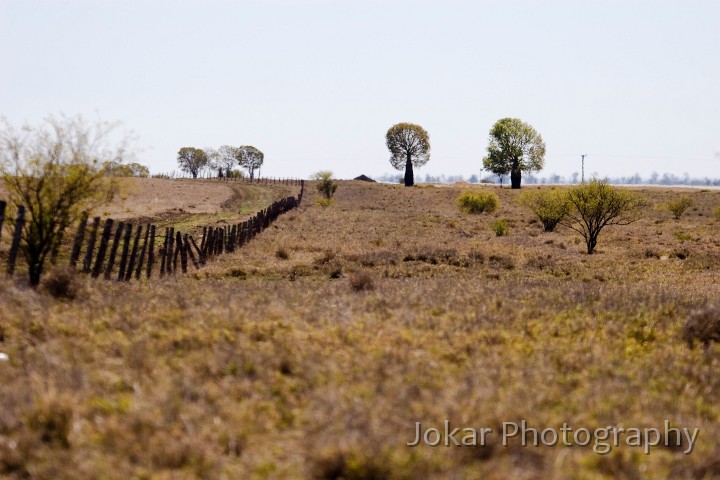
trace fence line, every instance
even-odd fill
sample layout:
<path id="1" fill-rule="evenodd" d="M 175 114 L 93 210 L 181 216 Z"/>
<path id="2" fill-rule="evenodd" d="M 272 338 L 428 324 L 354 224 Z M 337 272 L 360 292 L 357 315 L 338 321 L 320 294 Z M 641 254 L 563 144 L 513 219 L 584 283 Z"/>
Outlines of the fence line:
<path id="1" fill-rule="evenodd" d="M 186 274 L 191 266 L 200 270 L 211 258 L 227 253 L 231 253 L 239 249 L 268 227 L 280 216 L 300 206 L 304 192 L 304 180 L 286 179 L 261 179 L 272 184 L 300 185 L 299 195 L 280 199 L 241 222 L 224 226 L 203 226 L 199 244 L 192 234 L 167 227 L 164 235 L 157 235 L 157 225 L 136 225 L 108 218 L 101 222 L 101 217 L 94 217 L 89 226 L 89 216 L 87 212 L 82 215 L 73 239 L 68 266 L 94 278 L 112 279 L 116 261 L 119 257 L 115 280 L 127 282 L 134 276 L 137 281 L 141 278 L 144 269 L 146 278 L 152 278 L 154 265 L 159 255 L 160 270 L 159 277 L 176 274 L 178 270 Z M 17 209 L 17 214 L 7 264 L 7 273 L 13 275 L 20 242 L 22 229 L 25 222 L 25 207 L 21 205 Z M 5 217 L 6 202 L 0 200 L 0 237 Z M 95 253 L 98 234 L 101 230 L 100 242 Z M 162 242 L 157 250 L 155 244 L 160 237 Z M 77 267 L 82 255 L 81 269 Z"/>
<path id="2" fill-rule="evenodd" d="M 300 186 L 301 179 L 287 177 L 249 177 L 235 173 L 229 176 L 223 175 L 218 177 L 217 173 L 207 172 L 202 172 L 196 177 L 188 173 L 172 171 L 168 173 L 152 174 L 149 178 L 192 180 L 213 180 L 221 182 L 237 182 L 246 184 L 265 185 L 277 185 Z"/>

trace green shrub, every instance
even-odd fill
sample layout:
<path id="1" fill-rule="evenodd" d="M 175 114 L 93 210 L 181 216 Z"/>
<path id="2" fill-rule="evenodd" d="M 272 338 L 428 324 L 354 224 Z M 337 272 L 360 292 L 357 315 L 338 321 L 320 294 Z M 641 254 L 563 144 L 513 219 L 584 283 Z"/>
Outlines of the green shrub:
<path id="1" fill-rule="evenodd" d="M 714 211 L 714 216 L 718 219 L 720 220 L 720 205 L 718 205 Z"/>
<path id="2" fill-rule="evenodd" d="M 316 200 L 316 204 L 323 209 L 324 209 L 332 205 L 334 201 L 330 198 L 326 198 L 322 197 L 317 199 Z"/>
<path id="3" fill-rule="evenodd" d="M 688 196 L 684 196 L 676 200 L 669 202 L 665 205 L 666 209 L 671 212 L 675 220 L 679 220 L 683 214 L 693 203 L 692 199 Z"/>
<path id="4" fill-rule="evenodd" d="M 582 235 L 586 242 L 587 254 L 592 254 L 596 247 L 598 238 L 602 229 L 609 225 L 628 225 L 638 219 L 640 209 L 647 204 L 646 200 L 643 196 L 627 190 L 614 187 L 608 184 L 606 180 L 593 179 L 588 183 L 583 183 L 568 190 L 568 200 L 571 205 L 570 211 L 565 219 L 561 220 L 560 224 L 576 231 Z"/>
<path id="5" fill-rule="evenodd" d="M 509 228 L 506 221 L 503 219 L 497 219 L 492 225 L 492 230 L 495 232 L 496 236 L 504 236 L 508 234 Z"/>
<path id="6" fill-rule="evenodd" d="M 331 199 L 337 189 L 337 184 L 335 184 L 332 178 L 332 171 L 320 171 L 313 175 L 318 182 L 316 187 L 318 191 L 322 194 L 325 199 Z"/>
<path id="7" fill-rule="evenodd" d="M 540 189 L 523 192 L 520 197 L 520 203 L 530 209 L 538 218 L 543 223 L 544 231 L 549 232 L 554 231 L 559 222 L 566 217 L 570 210 L 570 203 L 567 196 L 567 192 L 560 189 L 553 188 L 551 189 Z"/>
<path id="8" fill-rule="evenodd" d="M 499 203 L 498 197 L 493 192 L 487 193 L 480 191 L 475 192 L 467 191 L 463 191 L 457 201 L 459 207 L 463 212 L 472 214 L 485 213 L 491 213 L 497 210 Z"/>

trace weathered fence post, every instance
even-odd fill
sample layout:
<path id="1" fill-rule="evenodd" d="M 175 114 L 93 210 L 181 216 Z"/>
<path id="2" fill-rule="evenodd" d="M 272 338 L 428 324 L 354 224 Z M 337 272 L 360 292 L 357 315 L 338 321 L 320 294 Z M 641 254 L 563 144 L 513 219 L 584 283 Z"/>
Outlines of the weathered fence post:
<path id="1" fill-rule="evenodd" d="M 136 280 L 139 280 L 142 272 L 143 262 L 144 264 L 144 259 L 147 249 L 150 229 L 150 225 L 148 224 L 145 230 L 145 234 L 143 244 L 139 255 L 137 267 L 135 272 L 135 276 Z"/>
<path id="2" fill-rule="evenodd" d="M 125 278 L 125 275 L 127 266 L 129 249 L 131 236 L 132 232 L 132 225 L 128 223 L 126 226 L 125 231 L 123 246 L 119 268 L 118 276 L 117 280 L 122 282 Z"/>
<path id="3" fill-rule="evenodd" d="M 25 222 L 25 207 L 19 204 L 18 208 L 12 242 L 8 256 L 7 273 L 12 276 L 14 272 L 17 256 L 20 244 L 22 229 Z"/>
<path id="4" fill-rule="evenodd" d="M 161 255 L 161 264 L 160 277 L 164 276 L 166 272 L 166 265 L 167 253 L 169 242 L 169 228 L 166 227 L 164 241 L 160 251 Z"/>
<path id="5" fill-rule="evenodd" d="M 176 232 L 175 245 L 175 250 L 173 254 L 172 266 L 173 273 L 177 273 L 177 265 L 179 253 L 180 255 L 183 247 L 182 242 L 182 237 L 180 231 Z"/>
<path id="6" fill-rule="evenodd" d="M 105 270 L 104 277 L 106 280 L 110 280 L 112 270 L 113 270 L 122 232 L 124 227 L 124 222 L 119 222 L 116 230 L 107 265 Z"/>
<path id="7" fill-rule="evenodd" d="M 218 255 L 222 254 L 224 249 L 224 230 L 221 226 L 217 228 L 218 235 L 218 239 L 216 253 Z"/>
<path id="8" fill-rule="evenodd" d="M 113 219 L 106 219 L 104 226 L 100 244 L 94 266 L 92 272 L 92 277 L 95 278 L 99 277 L 99 276 L 107 249 L 107 244 L 110 238 L 113 223 Z"/>
<path id="9" fill-rule="evenodd" d="M 150 244 L 148 249 L 148 253 L 147 274 L 146 272 L 147 278 L 151 278 L 152 270 L 154 263 L 155 259 L 154 250 L 155 237 L 156 233 L 156 226 L 151 224 L 150 231 Z"/>
<path id="10" fill-rule="evenodd" d="M 166 253 L 166 260 L 165 265 L 166 269 L 166 273 L 169 274 L 173 272 L 173 266 L 172 262 L 174 251 L 175 242 L 174 233 L 175 235 L 174 227 L 170 227 L 168 235 L 168 245 Z"/>
<path id="11" fill-rule="evenodd" d="M 0 239 L 1 237 L 2 229 L 5 217 L 6 202 L 0 200 Z"/>
<path id="12" fill-rule="evenodd" d="M 190 241 L 188 239 L 192 240 L 192 237 L 186 233 L 185 236 L 185 252 L 186 250 L 189 256 L 190 254 L 190 260 L 192 260 L 193 264 L 197 270 L 201 267 L 200 266 L 195 258 L 195 254 L 193 252 L 192 254 L 192 249 L 190 245 Z M 193 245 L 195 243 L 194 239 L 193 241 Z"/>
<path id="13" fill-rule="evenodd" d="M 198 261 L 201 265 L 205 265 L 205 257 L 203 256 L 202 249 L 198 248 L 197 243 L 195 243 L 195 237 L 194 239 L 192 235 L 190 235 L 190 241 L 195 249 L 198 253 Z M 200 267 L 196 265 L 198 269 Z M 190 253 L 192 256 L 192 251 Z"/>
<path id="14" fill-rule="evenodd" d="M 184 235 L 181 239 L 178 231 L 178 239 L 182 242 L 181 255 L 181 265 L 182 273 L 187 273 L 188 259 L 189 242 L 188 241 L 188 234 L 184 234 Z"/>
<path id="15" fill-rule="evenodd" d="M 87 250 L 83 262 L 83 273 L 90 273 L 92 265 L 92 259 L 94 251 L 94 247 L 96 242 L 100 221 L 100 217 L 94 217 L 93 222 L 88 240 Z"/>
<path id="16" fill-rule="evenodd" d="M 76 267 L 80 254 L 82 245 L 84 238 L 88 220 L 89 216 L 89 212 L 83 212 L 79 226 L 75 236 L 71 253 L 69 265 L 74 269 Z"/>
<path id="17" fill-rule="evenodd" d="M 142 226 L 138 225 L 135 235 L 132 249 L 130 254 L 129 263 L 127 268 L 126 273 L 123 279 L 124 281 L 128 281 L 131 279 L 132 275 L 135 270 L 135 263 L 136 263 L 141 233 L 142 231 Z"/>

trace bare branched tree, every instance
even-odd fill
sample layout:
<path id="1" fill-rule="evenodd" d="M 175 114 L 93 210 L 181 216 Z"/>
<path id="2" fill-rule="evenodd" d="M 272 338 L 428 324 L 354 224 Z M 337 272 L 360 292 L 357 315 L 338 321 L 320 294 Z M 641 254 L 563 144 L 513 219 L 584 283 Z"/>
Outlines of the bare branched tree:
<path id="1" fill-rule="evenodd" d="M 3 118 L 0 136 L 0 171 L 11 202 L 16 205 L 24 205 L 30 217 L 23 227 L 21 248 L 28 266 L 30 282 L 33 287 L 39 283 L 47 255 L 59 245 L 67 228 L 78 219 L 82 211 L 91 209 L 110 201 L 118 186 L 105 175 L 104 164 L 108 162 L 121 163 L 128 154 L 128 147 L 131 137 L 126 135 L 116 143 L 110 142 L 118 123 L 99 122 L 89 125 L 80 117 L 48 117 L 38 126 L 26 125 L 17 130 Z"/>

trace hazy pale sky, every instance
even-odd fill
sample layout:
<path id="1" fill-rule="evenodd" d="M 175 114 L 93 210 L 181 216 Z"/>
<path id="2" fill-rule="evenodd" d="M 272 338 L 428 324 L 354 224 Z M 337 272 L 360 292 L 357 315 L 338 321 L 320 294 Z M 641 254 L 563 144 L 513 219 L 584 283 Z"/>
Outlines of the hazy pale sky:
<path id="1" fill-rule="evenodd" d="M 331 169 L 341 178 L 393 172 L 383 138 L 388 128 L 399 121 L 421 124 L 429 133 L 432 147 L 430 163 L 415 174 L 478 174 L 492 124 L 501 117 L 518 117 L 536 127 L 547 144 L 546 166 L 541 175 L 556 173 L 567 177 L 580 169 L 580 154 L 587 153 L 586 172 L 610 176 L 668 172 L 720 178 L 720 1 L 589 1 L 318 1 L 0 0 L 0 113 L 13 123 L 36 122 L 48 114 L 83 114 L 87 119 L 119 120 L 139 136 L 140 160 L 156 172 L 176 169 L 176 153 L 181 146 L 255 145 L 265 153 L 264 176 L 308 176 L 319 169 Z"/>

